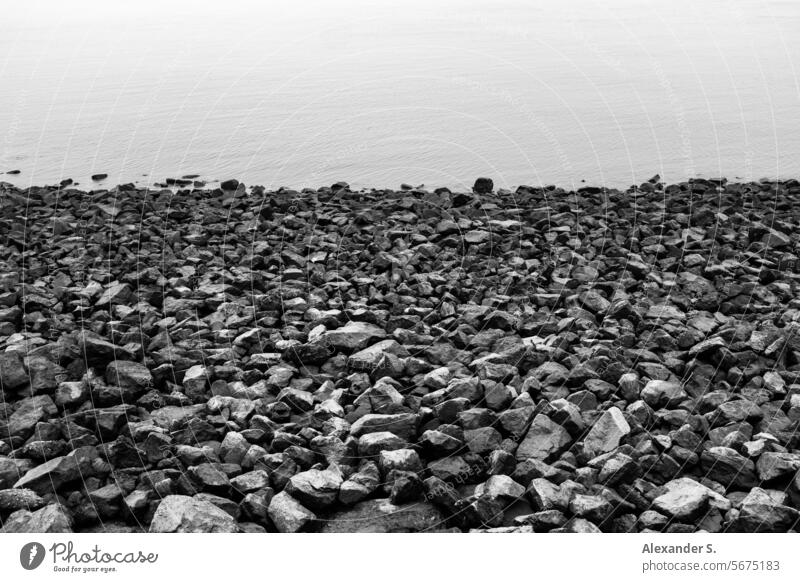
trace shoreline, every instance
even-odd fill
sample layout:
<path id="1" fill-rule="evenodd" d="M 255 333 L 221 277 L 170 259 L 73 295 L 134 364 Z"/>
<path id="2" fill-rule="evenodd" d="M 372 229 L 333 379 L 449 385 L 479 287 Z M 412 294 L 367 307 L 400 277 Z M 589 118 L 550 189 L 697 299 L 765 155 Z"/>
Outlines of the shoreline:
<path id="1" fill-rule="evenodd" d="M 101 174 L 84 182 L 76 182 L 71 179 L 64 179 L 58 184 L 21 184 L 3 180 L 4 173 L 0 173 L 0 190 L 12 189 L 22 191 L 30 189 L 71 190 L 88 193 L 109 190 L 129 191 L 134 190 L 156 191 L 160 190 L 215 191 L 225 192 L 237 189 L 224 186 L 226 182 L 240 184 L 249 191 L 254 190 L 261 193 L 283 191 L 303 193 L 320 192 L 339 189 L 339 185 L 344 185 L 344 191 L 364 193 L 434 192 L 438 190 L 446 190 L 452 192 L 474 192 L 474 188 L 427 185 L 416 185 L 404 183 L 397 187 L 362 186 L 353 188 L 345 181 L 336 182 L 330 185 L 308 186 L 298 188 L 287 186 L 267 187 L 260 184 L 249 184 L 235 178 L 221 179 L 205 178 L 198 174 L 191 174 L 176 178 L 169 178 L 144 184 L 140 181 L 111 184 L 107 174 Z M 745 180 L 737 178 L 717 177 L 696 177 L 675 181 L 667 181 L 656 174 L 651 178 L 638 184 L 630 184 L 626 186 L 612 186 L 581 179 L 572 182 L 575 186 L 569 187 L 556 182 L 536 185 L 522 184 L 509 188 L 493 187 L 492 193 L 503 195 L 516 192 L 555 191 L 561 193 L 604 190 L 610 192 L 646 192 L 670 188 L 684 188 L 692 184 L 711 186 L 729 184 L 733 186 L 746 186 L 762 188 L 766 185 L 775 185 L 790 188 L 798 187 L 800 183 L 796 177 L 774 178 L 764 177 L 757 179 Z"/>
<path id="2" fill-rule="evenodd" d="M 739 182 L 700 179 L 669 185 L 653 180 L 628 191 L 589 186 L 574 191 L 525 187 L 503 191 L 479 178 L 472 193 L 433 189 L 351 191 L 343 184 L 316 189 L 267 191 L 226 180 L 224 188 L 145 189 L 130 185 L 84 191 L 70 185 L 20 188 L 0 182 L 0 515 L 3 532 L 138 531 L 324 531 L 714 532 L 795 531 L 800 517 L 800 264 L 800 181 Z"/>

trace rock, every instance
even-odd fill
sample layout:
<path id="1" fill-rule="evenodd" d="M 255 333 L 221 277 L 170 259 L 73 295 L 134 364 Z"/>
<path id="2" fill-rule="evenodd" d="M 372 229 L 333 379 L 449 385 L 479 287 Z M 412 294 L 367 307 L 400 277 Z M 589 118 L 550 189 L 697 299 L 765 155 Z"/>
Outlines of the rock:
<path id="1" fill-rule="evenodd" d="M 631 432 L 630 426 L 619 409 L 612 407 L 603 413 L 593 426 L 584 440 L 584 452 L 590 457 L 592 457 L 612 451 L 618 447 L 622 439 Z"/>
<path id="2" fill-rule="evenodd" d="M 597 495 L 589 495 L 577 494 L 570 500 L 569 505 L 570 511 L 575 515 L 600 525 L 606 525 L 613 513 L 614 509 L 610 502 L 601 496 Z"/>
<path id="3" fill-rule="evenodd" d="M 114 305 L 122 305 L 129 301 L 132 291 L 129 285 L 125 283 L 117 283 L 109 286 L 100 297 L 95 304 L 95 307 L 102 307 Z"/>
<path id="4" fill-rule="evenodd" d="M 293 411 L 305 412 L 311 410 L 314 405 L 314 399 L 312 394 L 301 390 L 286 387 L 286 388 L 282 389 L 277 398 L 277 402 L 283 402 L 290 406 Z"/>
<path id="5" fill-rule="evenodd" d="M 122 500 L 122 507 L 135 519 L 140 519 L 147 510 L 149 506 L 150 496 L 150 492 L 139 490 L 134 490 Z"/>
<path id="6" fill-rule="evenodd" d="M 353 436 L 358 438 L 366 434 L 378 432 L 389 432 L 406 441 L 410 441 L 416 434 L 417 419 L 416 415 L 409 413 L 403 413 L 399 414 L 368 414 L 362 417 L 352 424 L 350 432 Z"/>
<path id="7" fill-rule="evenodd" d="M 0 533 L 73 533 L 73 524 L 70 516 L 60 505 L 51 504 L 33 512 L 23 509 L 18 510 L 11 514 L 0 529 Z"/>
<path id="8" fill-rule="evenodd" d="M 466 444 L 470 451 L 474 453 L 484 455 L 496 450 L 500 447 L 502 440 L 502 435 L 495 429 L 491 427 L 483 427 L 464 431 L 464 436 Z"/>
<path id="9" fill-rule="evenodd" d="M 683 477 L 670 481 L 660 489 L 664 492 L 653 500 L 653 507 L 658 511 L 677 520 L 687 522 L 696 520 L 703 515 L 712 507 L 727 511 L 730 507 L 730 502 L 725 498 L 707 487 L 688 477 Z"/>
<path id="10" fill-rule="evenodd" d="M 188 472 L 192 479 L 202 491 L 225 494 L 230 489 L 230 481 L 223 467 L 216 463 L 210 463 L 206 462 L 189 468 Z"/>
<path id="11" fill-rule="evenodd" d="M 230 479 L 231 486 L 237 491 L 241 493 L 250 493 L 262 490 L 269 486 L 270 482 L 269 474 L 263 470 L 255 470 L 237 476 Z"/>
<path id="12" fill-rule="evenodd" d="M 38 422 L 57 412 L 57 408 L 49 396 L 45 395 L 40 395 L 25 400 L 17 410 L 8 418 L 7 429 L 8 436 L 15 437 L 27 438 L 31 433 Z M 0 432 L 0 437 L 4 436 Z"/>
<path id="13" fill-rule="evenodd" d="M 400 450 L 382 451 L 379 456 L 379 467 L 384 474 L 388 474 L 390 471 L 397 470 L 407 472 L 420 472 L 424 469 L 422 463 L 416 451 L 409 449 L 398 449 Z"/>
<path id="14" fill-rule="evenodd" d="M 667 304 L 651 306 L 645 315 L 645 317 L 651 319 L 685 321 L 686 315 L 679 309 L 676 306 Z"/>
<path id="15" fill-rule="evenodd" d="M 208 382 L 208 373 L 205 367 L 201 365 L 195 365 L 186 370 L 183 380 L 183 386 L 187 396 L 194 400 L 201 399 L 205 395 Z"/>
<path id="16" fill-rule="evenodd" d="M 329 347 L 320 343 L 313 343 L 294 345 L 287 348 L 282 354 L 282 358 L 291 362 L 299 364 L 314 365 L 324 363 L 331 355 Z"/>
<path id="17" fill-rule="evenodd" d="M 491 233 L 487 231 L 481 230 L 472 230 L 464 234 L 463 241 L 469 244 L 477 245 L 489 242 L 491 239 Z"/>
<path id="18" fill-rule="evenodd" d="M 381 372 L 386 372 L 391 371 L 392 358 L 406 357 L 409 355 L 407 350 L 394 339 L 385 339 L 354 353 L 348 357 L 347 362 L 348 367 L 355 370 L 369 372 L 375 374 Z"/>
<path id="19" fill-rule="evenodd" d="M 637 524 L 640 529 L 646 529 L 658 531 L 661 531 L 670 521 L 668 517 L 656 511 L 647 510 L 642 513 L 637 520 Z"/>
<path id="20" fill-rule="evenodd" d="M 293 533 L 307 530 L 315 526 L 317 519 L 316 515 L 301 504 L 286 492 L 281 492 L 274 496 L 269 504 L 268 514 L 277 529 L 280 533 Z"/>
<path id="21" fill-rule="evenodd" d="M 312 510 L 321 510 L 333 505 L 336 501 L 343 481 L 341 475 L 334 471 L 312 469 L 297 474 L 289 479 L 285 491 L 303 505 Z"/>
<path id="22" fill-rule="evenodd" d="M 111 385 L 119 386 L 129 391 L 130 395 L 139 395 L 143 393 L 152 386 L 153 381 L 153 377 L 150 371 L 146 366 L 130 361 L 119 360 L 109 363 L 106 369 L 106 382 Z"/>
<path id="23" fill-rule="evenodd" d="M 688 396 L 680 384 L 676 382 L 665 381 L 661 380 L 650 380 L 642 390 L 641 397 L 648 405 L 654 408 L 659 408 L 663 406 L 673 406 L 685 400 Z"/>
<path id="24" fill-rule="evenodd" d="M 631 456 L 621 453 L 617 453 L 612 456 L 604 460 L 597 477 L 598 481 L 609 486 L 615 486 L 621 483 L 632 481 L 639 473 L 639 465 Z"/>
<path id="25" fill-rule="evenodd" d="M 151 522 L 149 530 L 152 533 L 235 533 L 239 529 L 234 518 L 224 511 L 207 501 L 183 495 L 168 495 L 161 500 Z"/>
<path id="26" fill-rule="evenodd" d="M 29 461 L 27 464 L 22 460 L 12 459 L 4 456 L 0 456 L 0 486 L 4 489 L 11 486 L 18 481 L 23 474 L 27 471 L 31 464 Z"/>
<path id="27" fill-rule="evenodd" d="M 112 517 L 118 513 L 123 496 L 123 491 L 117 483 L 109 483 L 109 484 L 93 491 L 88 494 L 88 498 L 96 509 L 99 517 L 107 519 Z"/>
<path id="28" fill-rule="evenodd" d="M 762 484 L 783 478 L 792 478 L 800 469 L 800 454 L 792 453 L 764 452 L 759 457 L 756 463 L 756 468 L 758 473 L 758 477 Z"/>
<path id="29" fill-rule="evenodd" d="M 552 530 L 552 532 L 561 531 L 565 533 L 601 533 L 601 530 L 591 522 L 585 519 L 577 517 L 579 518 L 573 518 L 566 523 L 563 528 L 559 528 L 559 530 Z"/>
<path id="30" fill-rule="evenodd" d="M 488 194 L 492 192 L 494 187 L 493 181 L 489 178 L 483 177 L 476 179 L 473 189 L 474 192 L 480 194 Z"/>
<path id="31" fill-rule="evenodd" d="M 393 533 L 416 532 L 431 532 L 444 529 L 445 517 L 439 510 L 429 504 L 413 503 L 398 506 L 393 504 L 387 499 L 374 499 L 356 504 L 353 508 L 335 514 L 321 528 L 321 533 Z"/>
<path id="32" fill-rule="evenodd" d="M 791 245 L 791 238 L 787 235 L 774 229 L 770 229 L 767 234 L 765 234 L 761 241 L 769 248 L 775 248 L 777 249 Z"/>
<path id="33" fill-rule="evenodd" d="M 373 386 L 369 388 L 364 392 L 355 400 L 354 405 L 365 412 L 371 412 L 379 414 L 390 414 L 403 409 L 403 395 L 390 383 L 381 379 Z"/>
<path id="34" fill-rule="evenodd" d="M 46 503 L 44 499 L 35 492 L 29 489 L 5 489 L 0 491 L 0 513 L 8 513 L 23 509 L 30 511 L 34 511 L 43 507 Z"/>
<path id="35" fill-rule="evenodd" d="M 23 364 L 22 354 L 17 351 L 4 351 L 0 353 L 0 382 L 4 390 L 11 391 L 18 389 L 28 383 L 29 378 Z"/>
<path id="36" fill-rule="evenodd" d="M 339 350 L 350 352 L 364 349 L 370 344 L 383 339 L 386 337 L 386 332 L 381 328 L 376 325 L 364 322 L 354 321 L 350 321 L 345 326 L 325 332 L 321 337 L 319 341 L 334 350 Z"/>
<path id="37" fill-rule="evenodd" d="M 417 473 L 405 471 L 398 471 L 396 470 L 391 472 L 393 477 L 390 493 L 390 502 L 395 505 L 399 505 L 417 500 L 424 494 L 425 490 L 422 480 Z"/>
<path id="38" fill-rule="evenodd" d="M 375 432 L 365 434 L 358 439 L 358 452 L 361 457 L 374 457 L 378 455 L 383 451 L 392 451 L 407 448 L 408 444 L 405 440 L 390 432 Z"/>
<path id="39" fill-rule="evenodd" d="M 55 392 L 55 404 L 60 407 L 67 407 L 79 405 L 89 399 L 89 387 L 82 381 L 76 382 L 60 382 Z"/>
<path id="40" fill-rule="evenodd" d="M 223 462 L 241 465 L 251 445 L 241 433 L 233 431 L 227 433 L 220 446 L 219 451 L 219 456 Z"/>
<path id="41" fill-rule="evenodd" d="M 727 342 L 721 337 L 717 336 L 700 342 L 696 344 L 689 349 L 688 354 L 691 357 L 699 357 L 718 350 L 727 346 Z"/>
<path id="42" fill-rule="evenodd" d="M 550 531 L 557 528 L 560 528 L 566 524 L 568 520 L 566 516 L 560 511 L 556 510 L 546 510 L 515 518 L 515 523 L 521 523 L 530 524 L 535 532 L 541 533 Z"/>
<path id="43" fill-rule="evenodd" d="M 534 419 L 525 437 L 516 451 L 516 457 L 519 462 L 530 458 L 547 462 L 555 458 L 563 452 L 572 443 L 571 438 L 566 430 L 553 422 L 545 415 L 539 414 Z"/>
<path id="44" fill-rule="evenodd" d="M 779 500 L 785 499 L 785 494 L 777 491 L 768 491 L 755 486 L 742 501 L 738 516 L 731 525 L 731 531 L 753 533 L 760 532 L 779 533 L 786 532 L 795 527 L 800 519 L 800 512 L 796 509 L 786 505 Z"/>
<path id="45" fill-rule="evenodd" d="M 754 487 L 757 483 L 754 462 L 737 453 L 733 448 L 717 446 L 702 452 L 700 456 L 701 466 L 706 473 L 707 477 L 727 487 L 748 488 Z"/>
<path id="46" fill-rule="evenodd" d="M 446 482 L 454 481 L 460 483 L 468 482 L 472 480 L 475 472 L 475 468 L 465 460 L 463 456 L 451 456 L 445 458 L 430 462 L 427 468 L 431 475 Z"/>
<path id="47" fill-rule="evenodd" d="M 436 458 L 452 454 L 460 450 L 464 445 L 460 440 L 440 431 L 428 430 L 423 433 L 419 439 L 418 443 L 425 455 L 432 458 Z"/>
<path id="48" fill-rule="evenodd" d="M 477 486 L 475 490 L 475 496 L 486 496 L 499 499 L 505 503 L 510 503 L 522 498 L 526 493 L 525 487 L 516 482 L 510 477 L 506 475 L 493 475 L 485 482 Z"/>
<path id="49" fill-rule="evenodd" d="M 350 478 L 343 482 L 339 491 L 339 501 L 346 505 L 352 505 L 362 500 L 372 494 L 377 488 L 380 482 L 380 474 L 377 466 L 373 461 L 361 461 L 357 472 L 353 474 Z"/>
<path id="50" fill-rule="evenodd" d="M 57 457 L 31 469 L 13 485 L 15 489 L 29 489 L 41 495 L 56 491 L 63 486 L 80 478 L 91 475 L 93 461 L 98 457 L 94 447 L 81 447 L 64 456 Z"/>

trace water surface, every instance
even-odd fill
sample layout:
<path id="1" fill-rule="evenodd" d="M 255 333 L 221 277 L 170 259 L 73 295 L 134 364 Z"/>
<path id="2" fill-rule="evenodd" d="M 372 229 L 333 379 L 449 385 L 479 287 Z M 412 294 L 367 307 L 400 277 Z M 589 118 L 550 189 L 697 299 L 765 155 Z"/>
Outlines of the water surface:
<path id="1" fill-rule="evenodd" d="M 0 1 L 4 24 L 0 42 L 0 171 L 20 169 L 21 175 L 0 177 L 22 185 L 54 183 L 69 177 L 86 184 L 91 173 L 109 173 L 106 184 L 135 181 L 143 185 L 186 174 L 199 174 L 210 180 L 234 177 L 271 187 L 319 186 L 344 179 L 354 186 L 396 187 L 405 183 L 465 188 L 479 175 L 492 176 L 498 186 L 599 183 L 621 186 L 644 181 L 657 172 L 670 181 L 696 176 L 744 178 L 800 176 L 800 5 L 790 0 L 697 1 L 577 0 L 550 2 L 525 0 L 281 1 L 230 0 L 210 6 L 201 2 L 140 0 L 128 3 L 93 0 Z"/>

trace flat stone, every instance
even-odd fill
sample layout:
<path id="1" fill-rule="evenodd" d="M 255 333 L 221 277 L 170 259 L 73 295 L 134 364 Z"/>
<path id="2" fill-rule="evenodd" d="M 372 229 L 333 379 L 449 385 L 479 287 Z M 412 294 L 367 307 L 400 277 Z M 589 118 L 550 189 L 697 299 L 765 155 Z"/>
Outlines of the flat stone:
<path id="1" fill-rule="evenodd" d="M 41 495 L 56 491 L 65 485 L 80 478 L 90 476 L 92 471 L 91 467 L 93 460 L 98 457 L 94 447 L 82 447 L 71 452 L 67 455 L 55 458 L 31 469 L 13 485 L 16 489 L 30 489 Z"/>

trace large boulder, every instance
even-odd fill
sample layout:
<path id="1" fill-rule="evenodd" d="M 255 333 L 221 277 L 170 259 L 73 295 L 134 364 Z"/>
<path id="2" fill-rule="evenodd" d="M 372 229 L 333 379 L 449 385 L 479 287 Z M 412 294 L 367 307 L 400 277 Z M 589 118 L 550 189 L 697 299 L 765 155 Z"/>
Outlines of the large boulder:
<path id="1" fill-rule="evenodd" d="M 183 495 L 168 495 L 161 501 L 154 515 L 149 529 L 150 533 L 236 533 L 239 529 L 236 520 L 230 515 L 215 505 L 208 501 Z"/>

